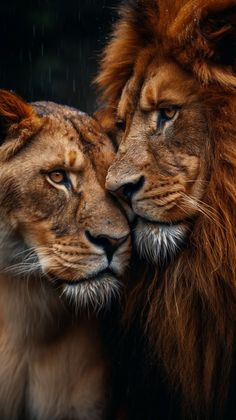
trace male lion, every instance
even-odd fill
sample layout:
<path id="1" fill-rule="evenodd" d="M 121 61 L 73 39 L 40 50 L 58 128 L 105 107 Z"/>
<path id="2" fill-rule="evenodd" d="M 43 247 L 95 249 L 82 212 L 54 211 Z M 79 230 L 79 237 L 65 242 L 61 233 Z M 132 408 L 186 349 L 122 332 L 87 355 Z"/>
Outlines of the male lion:
<path id="1" fill-rule="evenodd" d="M 177 418 L 176 408 L 172 410 L 173 393 L 177 406 L 180 401 L 181 418 L 216 419 L 236 418 L 235 392 L 236 292 L 236 38 L 236 0 L 141 0 L 125 2 L 120 11 L 120 17 L 104 53 L 97 82 L 101 88 L 105 109 L 100 114 L 104 127 L 116 136 L 119 147 L 117 157 L 111 166 L 107 178 L 107 188 L 129 203 L 135 215 L 134 238 L 139 253 L 144 261 L 145 273 L 135 280 L 127 302 L 126 317 L 130 324 L 135 317 L 138 323 L 142 320 L 146 335 L 138 338 L 144 341 L 144 353 L 152 369 L 144 368 L 145 385 L 141 383 L 136 371 L 141 368 L 133 362 L 134 350 L 129 342 L 130 361 L 136 380 L 127 387 L 134 406 L 133 419 L 157 419 L 161 410 L 163 385 L 167 386 L 170 396 L 160 418 Z M 145 390 L 152 375 L 154 385 Z"/>
<path id="2" fill-rule="evenodd" d="M 106 419 L 109 397 L 107 378 L 107 362 L 101 338 L 99 322 L 93 317 L 89 319 L 79 308 L 94 306 L 98 309 L 107 303 L 113 293 L 117 292 L 119 278 L 128 262 L 129 252 L 129 229 L 125 218 L 104 189 L 106 170 L 113 157 L 113 150 L 110 142 L 93 119 L 71 108 L 45 102 L 29 105 L 16 96 L 6 91 L 0 91 L 0 212 L 1 216 L 0 273 L 0 420 L 28 419 L 53 420 L 70 419 L 87 420 Z"/>

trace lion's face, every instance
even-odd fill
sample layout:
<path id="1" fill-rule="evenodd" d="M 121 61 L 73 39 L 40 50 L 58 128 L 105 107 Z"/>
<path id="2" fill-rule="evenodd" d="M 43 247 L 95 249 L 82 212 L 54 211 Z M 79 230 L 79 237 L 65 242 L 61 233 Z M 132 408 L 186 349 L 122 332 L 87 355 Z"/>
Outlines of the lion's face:
<path id="1" fill-rule="evenodd" d="M 145 337 L 141 357 L 145 351 L 151 358 L 156 369 L 156 392 L 160 391 L 159 368 L 166 378 L 167 392 L 184 418 L 227 418 L 230 410 L 234 359 L 235 327 L 235 273 L 236 259 L 235 236 L 236 214 L 236 42 L 236 0 L 141 0 L 126 2 L 122 5 L 111 37 L 103 53 L 97 81 L 104 107 L 97 115 L 106 130 L 115 136 L 119 127 L 117 156 L 107 175 L 107 188 L 129 203 L 136 217 L 134 234 L 139 251 L 152 260 L 152 264 L 139 264 L 144 271 L 136 272 L 126 302 L 124 317 L 129 326 L 129 332 L 135 333 L 138 320 Z M 145 408 L 147 414 L 150 407 L 150 416 L 157 418 L 163 408 L 161 402 L 148 401 Z M 145 307 L 145 316 L 139 316 L 140 307 Z M 183 250 L 177 255 L 176 251 L 183 246 Z M 150 371 L 144 368 L 147 378 Z M 189 231 L 188 240 L 184 240 Z"/>
<path id="2" fill-rule="evenodd" d="M 118 287 L 118 280 L 127 265 L 129 257 L 129 230 L 125 217 L 104 188 L 107 169 L 113 158 L 113 150 L 110 142 L 93 119 L 70 108 L 48 103 L 39 103 L 34 105 L 35 114 L 33 123 L 25 120 L 25 126 L 35 124 L 37 128 L 15 127 L 11 128 L 0 149 L 1 166 L 0 171 L 1 230 L 5 230 L 8 237 L 3 240 L 1 247 L 1 254 L 9 241 L 15 244 L 7 270 L 15 267 L 15 272 L 44 276 L 47 281 L 55 283 L 60 289 L 62 293 L 82 303 L 92 302 L 103 304 Z"/>
<path id="3" fill-rule="evenodd" d="M 123 132 L 116 159 L 112 164 L 108 172 L 106 184 L 108 188 L 130 204 L 136 217 L 136 225 L 134 232 L 137 247 L 141 253 L 155 261 L 161 255 L 174 254 L 184 240 L 191 220 L 202 209 L 201 202 L 208 173 L 207 150 L 209 148 L 207 120 L 203 101 L 198 83 L 173 62 L 161 59 L 152 61 L 147 70 L 145 80 L 140 90 L 138 100 L 130 104 L 130 93 L 129 84 L 133 83 L 132 78 L 124 89 L 118 108 L 118 122 L 123 125 Z"/>

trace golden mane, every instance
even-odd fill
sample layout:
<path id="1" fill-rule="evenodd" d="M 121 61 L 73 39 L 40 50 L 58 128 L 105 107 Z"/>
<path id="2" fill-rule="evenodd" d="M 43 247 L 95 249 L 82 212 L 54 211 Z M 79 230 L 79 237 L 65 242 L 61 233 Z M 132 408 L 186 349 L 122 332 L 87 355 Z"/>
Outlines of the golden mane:
<path id="1" fill-rule="evenodd" d="M 157 50 L 162 53 L 173 56 L 185 67 L 192 71 L 203 83 L 216 82 L 227 88 L 236 88 L 236 78 L 232 70 L 235 66 L 236 44 L 235 40 L 236 32 L 235 26 L 236 16 L 236 0 L 138 0 L 127 0 L 119 11 L 119 19 L 114 28 L 111 38 L 102 55 L 99 74 L 95 82 L 100 89 L 102 98 L 108 106 L 115 107 L 119 101 L 123 89 L 126 83 L 136 71 L 137 66 L 140 67 L 145 64 L 140 57 L 153 57 L 153 51 Z M 218 17 L 220 22 L 216 27 L 213 20 Z M 222 37 L 228 47 L 222 42 Z M 228 50 L 232 53 L 229 57 Z"/>
<path id="2" fill-rule="evenodd" d="M 189 240 L 188 247 L 169 265 L 164 273 L 157 266 L 151 283 L 150 278 L 151 269 L 147 269 L 145 274 L 133 288 L 127 299 L 126 321 L 131 322 L 138 308 L 145 307 L 145 329 L 156 360 L 161 360 L 171 382 L 183 395 L 184 405 L 192 411 L 186 418 L 222 418 L 228 393 L 231 377 L 236 335 L 236 272 L 236 101 L 236 0 L 142 0 L 128 2 L 121 8 L 120 17 L 116 25 L 111 39 L 104 52 L 97 82 L 101 90 L 101 97 L 111 114 L 111 126 L 124 87 L 132 80 L 132 86 L 130 98 L 131 106 L 145 77 L 145 70 L 151 58 L 157 53 L 172 57 L 185 69 L 193 74 L 206 89 L 206 97 L 205 101 L 211 144 L 209 155 L 211 174 L 203 201 L 209 210 L 211 217 L 200 214 L 195 221 Z"/>

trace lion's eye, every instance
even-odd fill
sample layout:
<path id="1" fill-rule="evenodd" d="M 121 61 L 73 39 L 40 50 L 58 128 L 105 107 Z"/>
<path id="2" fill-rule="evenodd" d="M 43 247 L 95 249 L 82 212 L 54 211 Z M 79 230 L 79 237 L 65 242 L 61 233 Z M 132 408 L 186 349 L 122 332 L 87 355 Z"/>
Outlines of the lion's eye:
<path id="1" fill-rule="evenodd" d="M 157 125 L 159 129 L 162 129 L 164 125 L 166 122 L 171 120 L 174 118 L 178 111 L 178 108 L 173 106 L 173 107 L 160 108 L 158 112 Z"/>
<path id="2" fill-rule="evenodd" d="M 171 108 L 164 108 L 160 109 L 160 111 L 162 118 L 164 118 L 168 120 L 174 118 L 175 114 L 176 116 L 177 109 L 175 108 L 169 107 Z"/>
<path id="3" fill-rule="evenodd" d="M 125 131 L 126 124 L 125 120 L 119 119 L 116 121 L 116 127 L 120 130 Z"/>
<path id="4" fill-rule="evenodd" d="M 54 170 L 47 174 L 48 178 L 55 184 L 66 185 L 67 187 L 71 185 L 70 179 L 66 171 L 62 170 Z"/>

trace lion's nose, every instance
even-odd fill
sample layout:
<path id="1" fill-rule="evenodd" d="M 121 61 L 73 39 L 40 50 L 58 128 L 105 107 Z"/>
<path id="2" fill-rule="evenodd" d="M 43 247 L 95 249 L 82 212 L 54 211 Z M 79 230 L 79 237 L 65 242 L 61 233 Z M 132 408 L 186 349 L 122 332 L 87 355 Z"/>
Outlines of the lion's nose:
<path id="1" fill-rule="evenodd" d="M 117 238 L 111 237 L 107 235 L 100 235 L 96 236 L 92 235 L 89 231 L 86 231 L 86 236 L 89 241 L 95 245 L 99 247 L 103 248 L 107 256 L 108 261 L 109 265 L 112 260 L 114 254 L 121 245 L 128 239 L 129 235 L 126 235 L 120 238 Z"/>
<path id="2" fill-rule="evenodd" d="M 133 182 L 129 182 L 122 185 L 117 189 L 112 191 L 113 193 L 114 194 L 123 200 L 131 204 L 132 199 L 133 195 L 137 192 L 143 187 L 145 180 L 144 176 L 141 176 L 137 181 Z"/>

